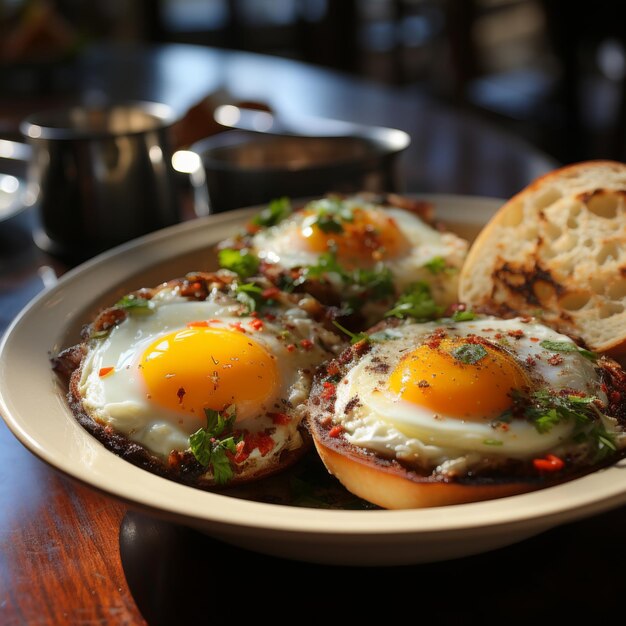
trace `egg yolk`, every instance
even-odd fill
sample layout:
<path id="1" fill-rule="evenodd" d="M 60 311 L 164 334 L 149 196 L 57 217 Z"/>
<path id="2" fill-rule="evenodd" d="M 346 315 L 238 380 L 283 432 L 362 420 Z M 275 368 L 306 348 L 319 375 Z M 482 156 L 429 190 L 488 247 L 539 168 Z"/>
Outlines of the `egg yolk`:
<path id="1" fill-rule="evenodd" d="M 236 330 L 207 327 L 194 327 L 170 333 L 155 340 L 143 353 L 140 363 L 140 367 L 151 401 L 172 411 L 192 413 L 204 420 L 204 409 L 222 410 L 232 404 L 236 405 L 238 418 L 245 417 L 248 412 L 275 397 L 279 384 L 279 374 L 275 358 L 261 345 L 246 335 Z"/>
<path id="2" fill-rule="evenodd" d="M 489 421 L 512 406 L 512 392 L 529 386 L 529 378 L 510 355 L 492 345 L 480 343 L 469 343 L 463 338 L 447 338 L 440 341 L 422 345 L 404 357 L 389 377 L 389 389 L 396 395 L 409 402 L 432 410 L 434 414 L 444 417 L 453 417 L 476 421 Z"/>
<path id="3" fill-rule="evenodd" d="M 398 226 L 396 220 L 382 211 L 367 210 L 357 208 L 352 211 L 350 220 L 344 219 L 340 215 L 329 214 L 330 221 L 326 227 L 320 226 L 320 218 L 311 224 L 306 218 L 299 233 L 304 248 L 308 251 L 321 253 L 330 250 L 334 250 L 340 263 L 348 269 L 372 265 L 378 261 L 399 256 L 405 252 L 411 245 Z"/>

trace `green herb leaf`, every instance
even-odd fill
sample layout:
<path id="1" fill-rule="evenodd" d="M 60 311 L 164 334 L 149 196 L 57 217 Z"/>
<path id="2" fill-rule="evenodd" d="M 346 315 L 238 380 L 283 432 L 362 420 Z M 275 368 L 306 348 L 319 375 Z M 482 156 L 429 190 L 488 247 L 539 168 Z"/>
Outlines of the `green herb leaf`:
<path id="1" fill-rule="evenodd" d="M 433 274 L 438 274 L 444 272 L 448 267 L 446 261 L 443 257 L 439 256 L 435 256 L 423 265 L 423 267 L 429 270 Z"/>
<path id="2" fill-rule="evenodd" d="M 251 220 L 253 225 L 263 228 L 267 228 L 275 225 L 290 215 L 292 211 L 290 200 L 286 197 L 282 197 L 271 201 L 266 208 L 265 208 Z"/>
<path id="3" fill-rule="evenodd" d="M 540 346 L 547 350 L 560 353 L 579 352 L 584 357 L 593 361 L 597 360 L 598 356 L 596 353 L 579 347 L 573 343 L 565 341 L 558 341 L 544 340 L 540 342 Z"/>
<path id="4" fill-rule="evenodd" d="M 154 303 L 150 300 L 136 296 L 131 294 L 132 295 L 126 295 L 119 300 L 115 305 L 116 307 L 127 310 L 132 313 L 151 313 L 155 307 Z"/>
<path id="5" fill-rule="evenodd" d="M 207 426 L 198 430 L 189 437 L 190 450 L 196 459 L 202 466 L 211 468 L 215 482 L 220 485 L 228 482 L 234 474 L 227 451 L 234 453 L 236 449 L 236 443 L 232 435 L 220 440 L 219 436 L 231 433 L 236 419 L 235 405 L 231 405 L 223 411 L 217 411 L 210 409 L 205 409 L 205 415 L 207 419 Z"/>
<path id="6" fill-rule="evenodd" d="M 474 320 L 477 316 L 475 313 L 469 310 L 458 310 L 453 313 L 452 317 L 453 321 L 457 322 L 470 321 Z"/>
<path id="7" fill-rule="evenodd" d="M 370 341 L 370 336 L 364 332 L 354 333 L 341 325 L 340 323 L 333 319 L 333 325 L 337 327 L 341 331 L 348 336 L 351 340 L 351 344 L 355 344 L 361 341 Z"/>
<path id="8" fill-rule="evenodd" d="M 451 353 L 454 358 L 459 361 L 466 364 L 474 364 L 484 358 L 488 353 L 485 347 L 480 344 L 472 344 L 466 343 L 452 350 Z"/>
<path id="9" fill-rule="evenodd" d="M 352 276 L 352 282 L 362 288 L 362 292 L 367 292 L 368 297 L 376 300 L 380 300 L 389 296 L 393 295 L 395 291 L 393 281 L 393 276 L 390 269 L 381 264 L 372 269 L 356 269 Z"/>
<path id="10" fill-rule="evenodd" d="M 239 250 L 227 248 L 219 251 L 218 256 L 218 260 L 220 267 L 233 271 L 243 278 L 247 278 L 257 273 L 259 266 L 259 259 L 246 248 Z"/>
<path id="11" fill-rule="evenodd" d="M 335 253 L 329 251 L 319 255 L 317 264 L 308 266 L 304 270 L 300 281 L 303 282 L 307 279 L 312 278 L 321 278 L 328 273 L 335 273 L 344 279 L 349 279 L 349 276 L 337 261 Z"/>
<path id="12" fill-rule="evenodd" d="M 393 308 L 386 313 L 384 317 L 389 317 L 393 316 L 398 318 L 411 317 L 421 321 L 426 321 L 431 319 L 435 319 L 441 316 L 443 308 L 436 304 L 431 294 L 429 285 L 422 281 L 418 281 L 409 287 L 399 298 Z"/>
<path id="13" fill-rule="evenodd" d="M 218 442 L 213 448 L 210 461 L 214 479 L 217 485 L 222 485 L 228 483 L 232 478 L 234 474 L 233 468 L 230 460 L 226 452 L 236 453 L 236 444 L 233 437 L 228 438 Z"/>
<path id="14" fill-rule="evenodd" d="M 236 285 L 236 299 L 240 302 L 245 305 L 247 314 L 251 313 L 256 310 L 261 308 L 266 303 L 262 297 L 263 289 L 254 283 L 245 283 Z"/>
<path id="15" fill-rule="evenodd" d="M 484 441 L 483 439 L 483 444 L 491 446 L 501 446 L 503 445 L 503 441 L 494 439 L 485 439 Z"/>
<path id="16" fill-rule="evenodd" d="M 583 396 L 554 394 L 543 388 L 528 395 L 518 391 L 512 394 L 513 404 L 512 414 L 518 416 L 522 415 L 535 426 L 538 432 L 547 433 L 556 425 L 563 421 L 571 420 L 576 424 L 572 436 L 573 440 L 578 443 L 588 443 L 593 453 L 592 461 L 596 462 L 604 458 L 616 449 L 613 435 L 607 431 L 603 422 L 605 417 L 596 405 L 597 399 L 593 396 Z"/>

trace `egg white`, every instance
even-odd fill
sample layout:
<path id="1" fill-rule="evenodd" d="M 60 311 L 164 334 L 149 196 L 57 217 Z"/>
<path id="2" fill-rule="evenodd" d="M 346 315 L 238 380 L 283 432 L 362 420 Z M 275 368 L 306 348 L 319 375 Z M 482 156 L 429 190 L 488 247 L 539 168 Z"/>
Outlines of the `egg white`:
<path id="1" fill-rule="evenodd" d="M 238 324 L 247 329 L 248 335 L 275 357 L 280 381 L 279 387 L 266 406 L 258 406 L 236 423 L 238 429 L 256 433 L 272 426 L 276 452 L 293 442 L 299 422 L 297 418 L 284 425 L 275 425 L 265 412 L 293 410 L 306 400 L 309 391 L 313 367 L 331 355 L 318 340 L 329 346 L 339 343 L 339 339 L 322 328 L 297 308 L 286 310 L 283 317 L 289 324 L 289 340 L 284 339 L 284 326 L 278 321 L 263 320 L 263 330 L 255 331 L 246 326 L 255 318 L 235 315 L 242 305 L 227 297 L 219 297 L 204 301 L 191 301 L 177 296 L 176 290 L 163 290 L 153 300 L 156 306 L 150 314 L 131 314 L 104 338 L 92 340 L 82 366 L 78 390 L 84 408 L 95 421 L 110 427 L 159 455 L 166 456 L 173 450 L 183 451 L 189 448 L 189 436 L 207 424 L 200 418 L 186 412 L 175 412 L 150 401 L 138 364 L 146 348 L 160 336 L 186 327 L 187 322 L 220 319 L 210 325 L 216 328 L 230 328 L 229 324 Z M 309 339 L 313 344 L 308 350 L 287 348 L 290 342 L 297 344 L 303 339 Z M 114 373 L 104 377 L 99 376 L 100 368 L 115 367 Z M 260 454 L 256 449 L 250 457 Z"/>
<path id="2" fill-rule="evenodd" d="M 382 212 L 396 221 L 398 227 L 410 244 L 405 253 L 385 259 L 382 264 L 392 272 L 396 292 L 399 293 L 418 280 L 425 280 L 431 287 L 435 301 L 445 306 L 457 300 L 458 272 L 462 265 L 468 249 L 468 243 L 453 233 L 437 231 L 413 213 L 400 208 L 388 207 L 381 207 L 357 198 L 348 198 L 342 202 L 349 209 L 361 208 L 367 211 Z M 309 217 L 302 212 L 298 212 L 272 227 L 260 231 L 252 237 L 251 249 L 264 261 L 289 269 L 317 265 L 320 254 L 306 250 L 300 235 Z M 444 272 L 434 273 L 425 266 L 437 257 L 443 259 L 448 269 Z M 324 199 L 309 203 L 306 207 L 314 208 L 329 201 Z M 337 279 L 336 289 L 340 293 L 343 287 L 341 281 Z"/>
<path id="3" fill-rule="evenodd" d="M 446 324 L 439 322 L 412 324 L 393 329 L 393 338 L 373 345 L 373 349 L 357 363 L 337 386 L 334 421 L 344 427 L 346 439 L 353 444 L 430 469 L 472 465 L 486 456 L 517 459 L 532 459 L 558 447 L 573 433 L 573 420 L 562 421 L 545 433 L 539 433 L 533 424 L 526 420 L 514 419 L 504 428 L 499 427 L 496 418 L 489 423 L 466 420 L 456 417 L 434 413 L 431 409 L 404 400 L 388 389 L 388 377 L 405 354 L 414 350 L 438 328 L 444 328 L 449 337 L 462 337 L 473 334 L 489 340 L 504 348 L 530 378 L 534 387 L 555 390 L 567 389 L 607 401 L 594 365 L 577 351 L 559 353 L 563 362 L 551 365 L 548 361 L 555 353 L 539 346 L 545 340 L 573 343 L 571 339 L 539 324 L 516 319 L 506 320 L 484 318 L 473 321 Z M 523 336 L 516 339 L 508 333 L 522 330 Z M 532 368 L 526 363 L 529 357 L 533 362 Z"/>

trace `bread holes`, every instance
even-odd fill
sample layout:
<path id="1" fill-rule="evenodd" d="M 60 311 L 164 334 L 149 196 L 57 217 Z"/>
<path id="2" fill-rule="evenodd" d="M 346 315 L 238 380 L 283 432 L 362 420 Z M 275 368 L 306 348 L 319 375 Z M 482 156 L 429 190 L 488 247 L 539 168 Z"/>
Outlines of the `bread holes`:
<path id="1" fill-rule="evenodd" d="M 555 188 L 549 188 L 539 195 L 535 200 L 535 205 L 536 209 L 540 211 L 544 209 L 558 201 L 562 196 L 561 192 Z"/>
<path id="2" fill-rule="evenodd" d="M 613 316 L 623 312 L 624 310 L 624 305 L 620 303 L 606 302 L 599 308 L 598 313 L 598 317 L 601 319 L 606 319 Z"/>
<path id="3" fill-rule="evenodd" d="M 622 203 L 622 198 L 615 193 L 607 192 L 601 190 L 595 193 L 587 200 L 586 205 L 589 211 L 599 217 L 606 219 L 616 219 L 618 209 Z"/>
<path id="4" fill-rule="evenodd" d="M 551 222 L 546 221 L 543 230 L 546 237 L 553 241 L 557 239 L 561 236 L 563 232 L 561 228 L 557 225 Z"/>
<path id="5" fill-rule="evenodd" d="M 571 215 L 569 216 L 567 220 L 567 227 L 574 230 L 578 228 L 579 224 L 579 223 L 575 216 Z"/>
<path id="6" fill-rule="evenodd" d="M 593 291 L 597 294 L 604 295 L 606 287 L 606 282 L 599 278 L 593 278 L 593 277 L 589 279 L 589 285 Z"/>
<path id="7" fill-rule="evenodd" d="M 501 224 L 506 227 L 513 228 L 518 227 L 522 222 L 524 218 L 524 207 L 522 202 L 516 202 L 509 207 L 506 214 L 505 218 Z"/>
<path id="8" fill-rule="evenodd" d="M 567 311 L 578 311 L 587 305 L 591 298 L 592 294 L 585 291 L 569 293 L 561 297 L 558 302 L 560 307 Z"/>
<path id="9" fill-rule="evenodd" d="M 606 292 L 608 297 L 612 300 L 621 300 L 626 298 L 626 279 L 620 279 L 611 283 L 608 287 Z"/>
<path id="10" fill-rule="evenodd" d="M 542 303 L 546 303 L 553 300 L 555 296 L 555 289 L 553 285 L 545 281 L 539 280 L 541 281 L 536 281 L 533 285 L 533 291 L 538 300 Z"/>
<path id="11" fill-rule="evenodd" d="M 617 260 L 619 257 L 619 248 L 616 242 L 605 242 L 598 253 L 596 259 L 598 264 L 603 265 L 610 260 Z"/>

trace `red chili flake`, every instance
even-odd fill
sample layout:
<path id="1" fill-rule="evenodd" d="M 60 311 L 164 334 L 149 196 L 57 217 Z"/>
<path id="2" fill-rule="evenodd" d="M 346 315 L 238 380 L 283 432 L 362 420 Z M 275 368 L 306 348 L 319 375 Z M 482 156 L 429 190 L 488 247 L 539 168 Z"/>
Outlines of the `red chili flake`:
<path id="1" fill-rule="evenodd" d="M 271 436 L 264 433 L 250 433 L 244 436 L 244 440 L 245 444 L 244 449 L 249 455 L 254 449 L 258 448 L 262 456 L 266 456 L 274 447 L 275 443 Z"/>
<path id="2" fill-rule="evenodd" d="M 605 394 L 608 393 L 608 388 L 606 384 L 604 383 L 601 384 L 601 389 Z"/>
<path id="3" fill-rule="evenodd" d="M 242 326 L 241 322 L 237 322 L 229 324 L 229 326 L 243 333 L 245 333 L 246 332 L 244 328 Z"/>
<path id="4" fill-rule="evenodd" d="M 523 337 L 525 333 L 524 332 L 524 331 L 520 329 L 515 329 L 517 330 L 511 330 L 507 331 L 507 335 L 513 338 L 519 339 Z"/>
<path id="5" fill-rule="evenodd" d="M 553 472 L 561 470 L 565 465 L 564 461 L 560 458 L 552 454 L 548 454 L 545 458 L 539 458 L 533 459 L 533 465 L 538 471 L 543 472 Z"/>
<path id="6" fill-rule="evenodd" d="M 475 335 L 468 335 L 466 338 L 466 343 L 471 344 L 480 344 L 482 343 L 482 339 Z"/>
<path id="7" fill-rule="evenodd" d="M 499 332 L 494 334 L 494 338 L 500 340 L 498 339 L 502 339 L 503 336 L 501 332 L 500 334 Z"/>
<path id="8" fill-rule="evenodd" d="M 262 228 L 258 225 L 250 222 L 251 223 L 246 224 L 245 229 L 248 234 L 252 235 L 257 233 Z"/>
<path id="9" fill-rule="evenodd" d="M 539 342 L 540 340 L 540 338 L 536 337 L 530 337 L 530 341 L 533 342 Z"/>
<path id="10" fill-rule="evenodd" d="M 182 387 L 180 387 L 177 392 L 177 395 L 179 399 L 179 404 L 182 404 L 184 396 L 186 393 L 185 389 Z"/>
<path id="11" fill-rule="evenodd" d="M 112 374 L 113 373 L 115 368 L 113 367 L 104 367 L 99 369 L 99 377 L 103 378 L 108 376 Z"/>
<path id="12" fill-rule="evenodd" d="M 269 299 L 276 298 L 279 294 L 280 296 L 280 291 L 277 287 L 273 286 L 266 289 L 261 292 L 261 297 L 265 299 Z"/>
<path id="13" fill-rule="evenodd" d="M 547 361 L 550 365 L 557 366 L 563 363 L 564 360 L 562 355 L 558 354 L 554 354 L 547 359 Z"/>
<path id="14" fill-rule="evenodd" d="M 621 393 L 617 391 L 612 391 L 610 394 L 610 399 L 612 403 L 615 403 L 620 402 L 621 398 Z"/>
<path id="15" fill-rule="evenodd" d="M 230 454 L 232 454 L 232 460 L 237 464 L 243 463 L 249 456 L 250 452 L 246 452 L 246 444 L 244 440 L 240 440 L 236 445 L 236 450 L 234 454 L 226 452 L 230 459 Z"/>
<path id="16" fill-rule="evenodd" d="M 322 399 L 331 399 L 336 393 L 336 385 L 331 382 L 325 381 L 323 383 L 324 389 L 321 395 Z"/>
<path id="17" fill-rule="evenodd" d="M 340 373 L 340 371 L 339 367 L 337 363 L 333 361 L 328 366 L 326 372 L 328 376 L 334 376 Z"/>
<path id="18" fill-rule="evenodd" d="M 334 425 L 329 431 L 329 437 L 336 438 L 338 438 L 343 431 L 344 431 L 344 427 L 341 425 Z"/>
<path id="19" fill-rule="evenodd" d="M 273 412 L 266 414 L 271 418 L 273 423 L 279 425 L 285 425 L 291 422 L 291 418 L 287 414 L 278 412 Z"/>
<path id="20" fill-rule="evenodd" d="M 254 310 L 256 311 L 252 311 L 250 314 L 251 317 L 256 318 L 258 317 L 258 311 Z"/>
<path id="21" fill-rule="evenodd" d="M 214 318 L 209 320 L 208 319 L 209 323 L 220 323 L 221 321 L 221 320 Z"/>
<path id="22" fill-rule="evenodd" d="M 262 330 L 264 326 L 263 322 L 259 319 L 252 319 L 248 324 L 253 330 L 260 331 Z"/>
<path id="23" fill-rule="evenodd" d="M 526 357 L 526 361 L 527 365 L 531 366 L 535 366 L 536 364 L 536 360 L 530 355 Z"/>
<path id="24" fill-rule="evenodd" d="M 185 325 L 190 328 L 203 327 L 207 327 L 209 326 L 209 322 L 205 320 L 200 320 L 202 321 L 195 321 L 189 322 Z"/>
<path id="25" fill-rule="evenodd" d="M 286 347 L 287 351 L 289 352 L 293 352 L 296 348 L 297 347 L 293 344 L 288 344 Z"/>
<path id="26" fill-rule="evenodd" d="M 275 314 L 267 313 L 266 312 L 265 317 L 268 321 L 274 321 L 276 318 Z"/>
<path id="27" fill-rule="evenodd" d="M 314 344 L 311 340 L 307 339 L 302 339 L 300 342 L 300 346 L 306 350 L 310 350 L 313 348 Z"/>

